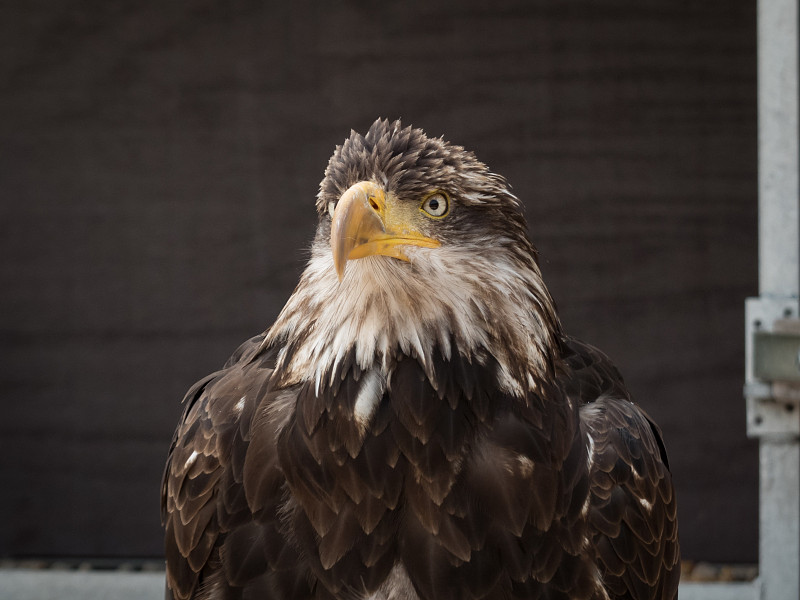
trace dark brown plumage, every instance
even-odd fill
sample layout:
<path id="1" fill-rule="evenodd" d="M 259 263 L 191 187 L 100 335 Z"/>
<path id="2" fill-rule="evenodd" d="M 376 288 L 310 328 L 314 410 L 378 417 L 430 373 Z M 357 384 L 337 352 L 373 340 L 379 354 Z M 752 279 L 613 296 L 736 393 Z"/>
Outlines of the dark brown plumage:
<path id="1" fill-rule="evenodd" d="M 631 400 L 614 365 L 598 350 L 565 336 L 541 277 L 519 203 L 505 183 L 463 148 L 381 119 L 364 136 L 354 133 L 331 157 L 317 202 L 319 224 L 309 265 L 276 323 L 265 333 L 243 344 L 221 370 L 200 381 L 188 393 L 165 471 L 162 504 L 166 535 L 168 598 L 365 599 L 402 600 L 580 598 L 673 599 L 677 594 L 679 558 L 675 499 L 661 432 Z"/>

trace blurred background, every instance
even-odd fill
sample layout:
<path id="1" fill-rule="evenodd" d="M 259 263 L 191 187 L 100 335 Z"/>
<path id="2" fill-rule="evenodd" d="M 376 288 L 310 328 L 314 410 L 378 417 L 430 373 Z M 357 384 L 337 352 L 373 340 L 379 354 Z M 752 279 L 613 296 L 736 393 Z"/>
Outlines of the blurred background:
<path id="1" fill-rule="evenodd" d="M 594 0 L 343 2 L 201 1 L 27 0 L 0 3 L 0 515 L 0 558 L 158 559 L 162 553 L 159 501 L 160 477 L 183 394 L 194 381 L 221 366 L 239 342 L 266 329 L 286 301 L 304 265 L 315 226 L 314 199 L 329 155 L 354 129 L 364 132 L 377 116 L 396 118 L 466 147 L 508 179 L 526 207 L 531 234 L 540 251 L 543 270 L 567 331 L 602 348 L 618 363 L 635 397 L 663 428 L 679 495 L 681 539 L 685 559 L 738 563 L 757 562 L 757 444 L 746 438 L 743 394 L 744 297 L 757 295 L 756 52 L 755 1 Z"/>

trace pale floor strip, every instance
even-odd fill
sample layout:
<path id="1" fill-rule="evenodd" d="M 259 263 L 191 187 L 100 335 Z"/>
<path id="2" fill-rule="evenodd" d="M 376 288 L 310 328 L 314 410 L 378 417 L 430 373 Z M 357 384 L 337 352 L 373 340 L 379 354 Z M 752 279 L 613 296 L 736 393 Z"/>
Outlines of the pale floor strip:
<path id="1" fill-rule="evenodd" d="M 77 571 L 65 570 L 12 569 L 0 569 L 0 600 L 155 600 L 164 598 L 164 572 Z M 682 583 L 679 592 L 679 600 L 757 600 L 759 595 L 758 581 L 743 583 Z"/>

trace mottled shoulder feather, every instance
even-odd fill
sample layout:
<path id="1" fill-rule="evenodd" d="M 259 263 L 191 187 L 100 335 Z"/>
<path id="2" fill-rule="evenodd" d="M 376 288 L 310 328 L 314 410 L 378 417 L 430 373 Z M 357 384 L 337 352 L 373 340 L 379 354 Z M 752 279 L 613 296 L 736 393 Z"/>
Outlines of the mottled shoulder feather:
<path id="1" fill-rule="evenodd" d="M 224 559 L 221 551 L 227 536 L 251 524 L 252 512 L 248 505 L 243 484 L 245 460 L 250 440 L 250 426 L 256 410 L 268 387 L 274 365 L 274 352 L 260 350 L 261 336 L 257 336 L 241 346 L 221 370 L 201 380 L 190 389 L 184 400 L 184 412 L 174 436 L 164 474 L 162 489 L 162 516 L 166 530 L 167 581 L 169 589 L 175 598 L 189 598 L 204 586 L 221 585 L 218 575 L 212 580 L 211 575 Z"/>
<path id="2" fill-rule="evenodd" d="M 660 431 L 642 409 L 632 402 L 608 358 L 588 346 L 570 341 L 574 353 L 569 357 L 573 376 L 566 384 L 582 402 L 580 409 L 581 429 L 587 442 L 590 479 L 590 504 L 589 521 L 592 537 L 592 547 L 607 590 L 615 598 L 635 598 L 639 600 L 671 600 L 676 597 L 680 571 L 676 500 L 665 448 Z"/>

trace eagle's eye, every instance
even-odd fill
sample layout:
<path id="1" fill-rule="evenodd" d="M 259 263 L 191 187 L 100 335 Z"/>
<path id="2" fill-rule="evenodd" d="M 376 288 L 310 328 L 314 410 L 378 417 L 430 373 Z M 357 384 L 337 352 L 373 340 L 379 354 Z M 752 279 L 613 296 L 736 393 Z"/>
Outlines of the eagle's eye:
<path id="1" fill-rule="evenodd" d="M 448 213 L 449 207 L 448 197 L 442 192 L 436 192 L 425 199 L 420 208 L 430 216 L 438 218 L 443 217 Z"/>

